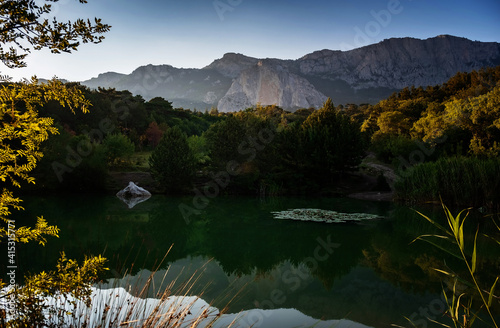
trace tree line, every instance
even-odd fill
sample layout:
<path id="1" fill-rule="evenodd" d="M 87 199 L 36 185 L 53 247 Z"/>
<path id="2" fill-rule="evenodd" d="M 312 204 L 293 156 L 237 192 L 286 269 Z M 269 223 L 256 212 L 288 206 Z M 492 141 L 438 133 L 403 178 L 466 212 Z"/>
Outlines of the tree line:
<path id="1" fill-rule="evenodd" d="M 229 173 L 231 184 L 221 186 L 219 192 L 257 194 L 336 194 L 335 184 L 348 172 L 356 170 L 367 152 L 373 152 L 380 161 L 393 166 L 402 181 L 411 175 L 410 168 L 422 162 L 431 163 L 443 158 L 456 157 L 473 157 L 479 160 L 499 158 L 500 124 L 499 94 L 500 66 L 467 73 L 459 73 L 442 85 L 405 88 L 376 104 L 348 104 L 335 106 L 329 98 L 320 109 L 306 108 L 291 112 L 274 105 L 266 106 L 258 105 L 233 113 L 219 113 L 215 108 L 201 112 L 172 107 L 172 103 L 160 97 L 147 101 L 126 91 L 111 89 L 91 90 L 81 85 L 75 84 L 92 104 L 89 114 L 67 113 L 54 101 L 45 105 L 41 113 L 54 119 L 61 133 L 44 144 L 45 157 L 39 166 L 38 177 L 52 177 L 43 185 L 84 190 L 97 187 L 95 181 L 103 182 L 108 171 L 115 169 L 123 158 L 138 152 L 152 153 L 148 163 L 151 172 L 166 193 L 190 193 L 196 186 L 201 188 L 220 172 Z M 88 184 L 89 176 L 101 177 Z M 234 172 L 228 168 L 232 163 Z"/>

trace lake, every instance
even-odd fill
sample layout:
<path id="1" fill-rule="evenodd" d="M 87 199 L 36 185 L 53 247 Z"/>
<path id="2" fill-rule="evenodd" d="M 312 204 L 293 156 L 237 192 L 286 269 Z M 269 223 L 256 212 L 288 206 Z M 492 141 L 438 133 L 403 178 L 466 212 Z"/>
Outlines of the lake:
<path id="1" fill-rule="evenodd" d="M 311 326 L 316 322 L 338 327 L 389 327 L 393 324 L 410 326 L 404 317 L 412 318 L 418 327 L 433 327 L 424 317 L 439 318 L 443 309 L 441 277 L 431 268 L 444 259 L 453 265 L 454 260 L 446 257 L 442 252 L 421 241 L 410 244 L 418 235 L 437 231 L 411 209 L 388 202 L 374 202 L 343 198 L 300 198 L 280 197 L 272 198 L 230 197 L 222 196 L 211 199 L 203 211 L 190 217 L 188 224 L 179 211 L 179 204 L 192 205 L 193 197 L 171 197 L 156 195 L 130 209 L 113 195 L 48 195 L 23 197 L 25 211 L 15 213 L 16 225 L 31 224 L 36 216 L 42 216 L 61 229 L 60 238 L 51 238 L 45 247 L 34 245 L 18 245 L 17 254 L 19 274 L 53 269 L 62 250 L 68 257 L 81 260 L 84 255 L 101 254 L 108 258 L 109 277 L 113 281 L 100 289 L 123 287 L 132 294 L 142 286 L 153 270 L 156 290 L 151 289 L 147 297 L 154 298 L 163 282 L 178 279 L 177 285 L 196 271 L 202 274 L 188 294 L 201 295 L 204 301 L 221 310 L 235 293 L 239 294 L 229 305 L 226 313 L 248 313 L 241 321 L 241 327 L 282 327 Z M 384 218 L 361 223 L 332 224 L 274 219 L 272 213 L 297 208 L 313 208 L 349 213 L 368 213 L 378 215 Z M 441 208 L 430 207 L 418 209 L 433 217 L 443 217 Z M 491 254 L 495 262 L 499 254 Z"/>

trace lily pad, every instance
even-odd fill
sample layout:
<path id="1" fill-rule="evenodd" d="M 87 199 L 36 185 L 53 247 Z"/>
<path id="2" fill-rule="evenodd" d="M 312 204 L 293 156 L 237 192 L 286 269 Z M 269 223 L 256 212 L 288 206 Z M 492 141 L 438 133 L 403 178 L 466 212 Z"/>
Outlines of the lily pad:
<path id="1" fill-rule="evenodd" d="M 335 211 L 318 209 L 292 209 L 284 211 L 276 212 L 272 212 L 275 219 L 283 219 L 303 221 L 309 221 L 329 223 L 336 223 L 359 222 L 370 220 L 381 219 L 382 217 L 373 214 L 363 213 L 340 213 Z"/>

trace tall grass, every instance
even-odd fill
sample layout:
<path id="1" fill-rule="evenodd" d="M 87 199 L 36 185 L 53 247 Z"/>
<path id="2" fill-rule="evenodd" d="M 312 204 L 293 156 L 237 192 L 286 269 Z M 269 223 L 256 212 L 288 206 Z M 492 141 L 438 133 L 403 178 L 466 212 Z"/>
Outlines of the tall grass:
<path id="1" fill-rule="evenodd" d="M 472 157 L 452 157 L 439 159 L 438 161 L 419 164 L 414 166 L 403 172 L 399 172 L 399 179 L 395 182 L 396 198 L 409 202 L 439 202 L 440 198 L 446 203 L 461 206 L 500 208 L 500 158 L 484 159 Z"/>
<path id="2" fill-rule="evenodd" d="M 199 288 L 207 264 L 196 270 L 191 274 L 184 274 L 184 269 L 172 279 L 169 268 L 165 270 L 158 270 L 165 259 L 164 257 L 154 270 L 148 275 L 146 280 L 138 279 L 132 282 L 133 277 L 124 272 L 124 278 L 117 280 L 113 279 L 109 283 L 96 285 L 88 289 L 89 293 L 89 298 L 81 298 L 65 292 L 60 292 L 49 295 L 31 298 L 38 310 L 29 312 L 29 309 L 19 307 L 33 306 L 25 302 L 18 302 L 14 310 L 0 315 L 0 328 L 29 327 L 134 327 L 142 328 L 157 327 L 185 328 L 212 327 L 219 322 L 233 300 L 238 296 L 241 291 L 232 291 L 233 294 L 223 294 L 209 304 L 202 299 L 204 293 L 209 287 L 209 283 L 202 286 L 200 293 Z M 235 315 L 233 320 L 225 318 L 224 327 L 232 327 L 240 317 Z M 223 304 L 223 308 L 217 309 L 213 304 Z M 23 319 L 19 314 L 32 313 Z M 16 297 L 17 290 L 14 290 L 10 292 Z M 120 281 L 126 288 L 117 286 Z M 39 314 L 37 318 L 33 318 L 33 314 Z M 24 289 L 24 286 L 19 286 L 19 290 Z"/>
<path id="3" fill-rule="evenodd" d="M 500 245 L 500 240 L 484 234 L 479 234 L 479 227 L 476 231 L 473 241 L 468 241 L 464 236 L 464 224 L 469 214 L 464 210 L 454 216 L 443 203 L 446 219 L 448 226 L 443 226 L 424 214 L 418 213 L 424 218 L 438 228 L 440 235 L 434 234 L 421 235 L 414 240 L 423 240 L 460 259 L 466 268 L 466 275 L 461 275 L 448 268 L 443 270 L 435 268 L 435 270 L 453 281 L 453 286 L 447 289 L 443 288 L 443 293 L 447 307 L 446 314 L 452 321 L 455 328 L 471 328 L 476 321 L 485 326 L 499 328 L 498 322 L 492 311 L 492 307 L 499 304 L 499 298 L 496 294 L 496 288 L 500 277 L 497 273 L 496 279 L 486 284 L 480 284 L 481 268 L 477 265 L 480 255 L 477 251 L 478 234 L 494 240 L 496 246 Z M 496 229 L 492 233 L 500 234 L 500 226 L 493 220 Z M 452 327 L 433 320 L 428 319 L 445 327 Z M 446 243 L 448 247 L 441 247 L 440 242 Z M 485 311 L 485 315 L 481 316 L 481 311 Z"/>
<path id="4" fill-rule="evenodd" d="M 225 309 L 220 310 L 202 300 L 203 293 L 196 296 L 191 296 L 193 286 L 197 284 L 203 272 L 203 268 L 201 268 L 183 281 L 172 280 L 167 283 L 165 280 L 168 270 L 162 280 L 162 285 L 157 286 L 153 284 L 155 272 L 151 273 L 146 283 L 142 286 L 132 286 L 128 291 L 123 288 L 99 289 L 94 289 L 92 305 L 88 307 L 81 304 L 71 312 L 63 326 L 59 321 L 56 326 L 77 327 L 168 327 L 176 328 L 181 327 L 187 328 L 202 327 L 212 327 L 224 313 Z M 130 293 L 135 289 L 140 289 L 136 296 Z M 152 291 L 155 296 L 154 298 L 148 298 Z M 175 284 L 180 287 L 174 288 Z M 235 323 L 233 321 L 228 327 Z"/>

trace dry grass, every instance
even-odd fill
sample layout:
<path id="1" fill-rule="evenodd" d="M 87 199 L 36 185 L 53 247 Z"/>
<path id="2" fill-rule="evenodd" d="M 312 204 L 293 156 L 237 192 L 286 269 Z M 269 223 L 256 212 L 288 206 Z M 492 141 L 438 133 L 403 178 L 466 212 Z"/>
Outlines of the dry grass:
<path id="1" fill-rule="evenodd" d="M 38 327 L 169 327 L 176 328 L 213 327 L 226 311 L 233 300 L 238 296 L 239 292 L 231 298 L 227 295 L 222 295 L 210 304 L 206 303 L 202 298 L 210 283 L 202 285 L 202 291 L 194 295 L 194 288 L 199 285 L 206 266 L 210 261 L 186 277 L 182 271 L 173 280 L 167 277 L 170 267 L 160 273 L 159 269 L 167 255 L 163 259 L 149 275 L 145 283 L 139 281 L 131 282 L 132 276 L 124 274 L 125 284 L 128 290 L 122 287 L 117 287 L 116 281 L 124 282 L 124 280 L 116 280 L 111 286 L 104 284 L 92 287 L 91 303 L 89 304 L 68 295 L 60 294 L 55 297 L 49 297 L 42 300 L 44 309 L 45 321 Z M 22 327 L 20 322 L 11 321 L 6 323 L 6 327 Z M 219 310 L 212 304 L 226 301 L 226 306 Z M 232 327 L 240 316 L 236 316 L 232 322 L 224 324 L 224 327 Z M 4 326 L 0 321 L 0 327 Z"/>

